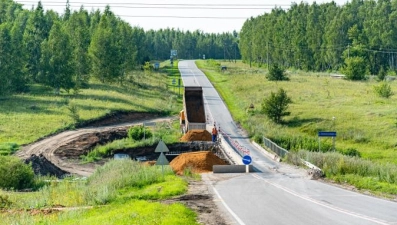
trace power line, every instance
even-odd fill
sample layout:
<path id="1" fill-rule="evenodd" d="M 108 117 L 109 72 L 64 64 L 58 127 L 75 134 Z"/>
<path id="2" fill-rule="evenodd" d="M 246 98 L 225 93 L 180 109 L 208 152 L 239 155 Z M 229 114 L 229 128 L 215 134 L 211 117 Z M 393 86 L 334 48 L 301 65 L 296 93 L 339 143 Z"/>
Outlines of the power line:
<path id="1" fill-rule="evenodd" d="M 151 16 L 143 15 L 139 16 L 133 15 L 118 15 L 116 16 L 122 17 L 139 18 L 169 18 L 186 19 L 224 19 L 229 20 L 234 19 L 239 20 L 243 19 L 247 19 L 247 17 L 213 17 L 207 16 L 203 17 L 195 16 Z"/>
<path id="2" fill-rule="evenodd" d="M 181 3 L 177 4 L 165 3 L 127 3 L 129 2 L 124 3 L 116 2 L 98 3 L 86 2 L 82 1 L 78 1 L 76 2 L 69 2 L 69 4 L 79 4 L 100 5 L 128 5 L 149 6 L 180 6 L 201 7 L 289 7 L 292 5 L 288 4 L 187 4 Z M 50 1 L 43 3 L 45 4 L 49 3 L 50 4 L 54 3 L 57 4 L 66 4 L 66 2 L 54 1 L 48 2 Z M 24 3 L 37 3 L 37 1 L 22 0 L 17 2 Z"/>
<path id="3" fill-rule="evenodd" d="M 143 9 L 178 9 L 176 10 L 183 9 L 204 10 L 262 10 L 275 9 L 271 7 L 260 7 L 262 8 L 257 7 L 247 8 L 248 7 L 243 8 L 239 8 L 231 7 L 233 8 L 227 7 L 183 7 L 185 6 L 177 7 L 171 7 L 151 6 L 130 6 L 114 5 L 116 6 L 110 5 L 110 8 L 122 8 Z M 101 4 L 88 4 L 83 6 L 101 7 L 105 7 L 108 5 L 104 4 L 100 5 Z M 59 3 L 61 4 L 54 4 L 50 3 L 52 4 L 47 4 L 44 6 L 66 6 L 66 5 Z M 82 6 L 80 5 L 68 4 L 71 6 L 69 7 L 77 8 Z"/>

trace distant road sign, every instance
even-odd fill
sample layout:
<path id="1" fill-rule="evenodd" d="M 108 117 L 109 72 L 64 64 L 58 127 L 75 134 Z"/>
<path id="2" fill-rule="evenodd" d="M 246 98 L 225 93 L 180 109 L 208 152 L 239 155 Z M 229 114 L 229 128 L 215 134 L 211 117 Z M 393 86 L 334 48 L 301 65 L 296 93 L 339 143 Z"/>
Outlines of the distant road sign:
<path id="1" fill-rule="evenodd" d="M 174 79 L 176 78 L 172 79 L 172 84 L 175 85 L 176 83 L 176 79 Z"/>
<path id="2" fill-rule="evenodd" d="M 251 164 L 252 160 L 252 159 L 249 155 L 245 155 L 242 159 L 243 164 L 246 165 L 247 165 Z"/>
<path id="3" fill-rule="evenodd" d="M 155 150 L 155 152 L 158 152 L 156 153 L 161 152 L 161 153 L 164 152 L 169 152 L 169 149 L 168 148 L 162 140 L 160 140 Z"/>
<path id="4" fill-rule="evenodd" d="M 319 133 L 318 131 L 318 136 L 321 137 L 336 137 L 337 136 L 336 132 L 324 132 L 320 131 Z"/>

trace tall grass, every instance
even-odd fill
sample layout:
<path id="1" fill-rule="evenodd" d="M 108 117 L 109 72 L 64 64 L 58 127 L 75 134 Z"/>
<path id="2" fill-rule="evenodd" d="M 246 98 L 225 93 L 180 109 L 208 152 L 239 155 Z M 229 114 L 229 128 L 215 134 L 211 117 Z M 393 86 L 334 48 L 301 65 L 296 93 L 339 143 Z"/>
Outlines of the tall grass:
<path id="1" fill-rule="evenodd" d="M 340 182 L 348 182 L 360 188 L 363 188 L 375 191 L 379 191 L 390 194 L 397 194 L 397 165 L 391 164 L 390 163 L 384 164 L 375 163 L 369 160 L 353 157 L 345 156 L 335 152 L 322 153 L 318 152 L 310 152 L 302 150 L 297 152 L 290 152 L 287 156 L 287 160 L 292 163 L 299 165 L 301 159 L 308 161 L 321 168 L 326 176 Z"/>
<path id="2" fill-rule="evenodd" d="M 123 160 L 113 160 L 106 164 L 102 167 L 98 168 L 94 174 L 90 176 L 87 182 L 87 188 L 85 194 L 86 201 L 96 204 L 104 204 L 109 202 L 115 198 L 118 194 L 117 190 L 129 187 L 141 188 L 150 184 L 164 182 L 166 177 L 162 175 L 162 170 L 156 166 L 149 167 L 143 165 L 138 162 L 127 159 Z M 165 175 L 173 175 L 173 172 L 168 166 L 165 171 Z"/>
<path id="3" fill-rule="evenodd" d="M 113 160 L 96 170 L 88 180 L 71 177 L 61 181 L 48 179 L 48 184 L 38 191 L 22 193 L 0 191 L 0 208 L 5 208 L 12 213 L 0 212 L 1 222 L 7 224 L 151 224 L 155 221 L 173 221 L 177 224 L 195 224 L 196 214 L 180 204 L 164 205 L 143 201 L 137 201 L 142 199 L 153 200 L 164 199 L 185 193 L 187 189 L 187 182 L 174 174 L 170 168 L 166 167 L 164 171 L 158 166 L 145 166 L 135 161 L 124 159 L 126 160 Z M 50 208 L 53 207 L 75 207 L 79 210 L 72 210 L 49 215 L 38 214 L 34 215 L 24 210 Z M 96 206 L 91 209 L 85 206 Z"/>

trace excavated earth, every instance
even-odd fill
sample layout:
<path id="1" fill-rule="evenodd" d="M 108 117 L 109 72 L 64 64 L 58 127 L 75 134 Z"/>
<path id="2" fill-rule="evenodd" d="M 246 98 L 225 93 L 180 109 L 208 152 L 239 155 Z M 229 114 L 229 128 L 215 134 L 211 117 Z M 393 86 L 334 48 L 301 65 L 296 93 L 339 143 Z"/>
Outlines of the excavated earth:
<path id="1" fill-rule="evenodd" d="M 72 174 L 82 176 L 89 176 L 94 172 L 95 168 L 104 164 L 108 160 L 104 160 L 95 163 L 83 164 L 80 163 L 80 156 L 85 154 L 96 145 L 106 143 L 118 139 L 123 138 L 127 136 L 127 130 L 132 126 L 138 125 L 145 121 L 149 120 L 153 122 L 172 122 L 173 118 L 159 118 L 159 115 L 147 113 L 116 113 L 104 118 L 86 123 L 87 127 L 69 131 L 67 131 L 43 138 L 32 144 L 25 146 L 14 155 L 21 157 L 27 163 L 31 163 L 36 174 L 48 175 L 52 175 L 60 178 L 68 174 Z M 169 203 L 178 202 L 184 204 L 197 212 L 200 223 L 210 225 L 229 224 L 217 207 L 214 201 L 213 196 L 208 190 L 207 184 L 202 181 L 190 181 L 188 194 L 164 201 L 164 203 Z M 178 152 L 182 152 L 200 150 L 208 150 L 216 154 L 218 153 L 212 142 L 193 142 L 181 143 L 170 146 L 168 146 L 171 151 Z M 156 160 L 158 156 L 154 151 L 156 146 L 151 146 L 140 148 L 123 150 L 115 153 L 124 153 L 129 154 L 131 158 L 136 158 L 140 156 L 146 156 L 148 160 Z"/>

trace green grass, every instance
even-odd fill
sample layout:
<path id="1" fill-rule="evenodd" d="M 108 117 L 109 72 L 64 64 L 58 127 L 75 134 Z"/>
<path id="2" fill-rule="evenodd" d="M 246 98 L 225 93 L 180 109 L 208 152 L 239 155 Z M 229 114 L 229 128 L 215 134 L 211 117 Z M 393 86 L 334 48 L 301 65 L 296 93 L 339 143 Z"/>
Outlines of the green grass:
<path id="1" fill-rule="evenodd" d="M 30 86 L 30 93 L 13 95 L 9 97 L 0 99 L 0 146 L 4 143 L 15 143 L 19 145 L 27 144 L 47 135 L 58 132 L 62 130 L 73 128 L 77 123 L 98 118 L 115 111 L 127 111 L 152 112 L 166 114 L 177 114 L 182 106 L 182 100 L 173 89 L 169 87 L 169 67 L 165 67 L 167 63 L 162 63 L 159 71 L 154 71 L 149 74 L 139 71 L 133 71 L 124 82 L 122 85 L 118 84 L 103 84 L 94 80 L 90 82 L 89 87 L 85 89 L 81 89 L 77 95 L 63 92 L 58 96 L 53 94 L 53 89 L 38 85 L 34 85 Z M 74 114 L 70 110 L 74 108 Z M 77 114 L 78 121 L 75 119 Z"/>
<path id="2" fill-rule="evenodd" d="M 317 131 L 336 131 L 338 135 L 336 139 L 336 147 L 342 149 L 354 148 L 360 152 L 362 157 L 380 163 L 392 163 L 397 164 L 397 143 L 396 139 L 397 131 L 395 110 L 397 106 L 397 96 L 393 95 L 388 99 L 378 97 L 372 88 L 379 83 L 372 79 L 362 82 L 354 82 L 341 79 L 332 78 L 326 73 L 308 73 L 297 71 L 288 71 L 290 81 L 276 82 L 268 81 L 265 76 L 267 71 L 260 68 L 250 68 L 247 64 L 240 63 L 220 62 L 228 67 L 228 71 L 224 73 L 219 72 L 218 68 L 212 66 L 204 61 L 198 61 L 197 65 L 202 68 L 224 99 L 235 120 L 243 125 L 251 135 L 262 134 L 270 138 L 287 137 L 300 137 L 317 138 Z M 277 126 L 260 113 L 262 100 L 269 95 L 271 91 L 275 92 L 282 87 L 292 99 L 289 109 L 291 115 L 284 118 L 285 123 Z M 251 103 L 256 107 L 253 115 L 247 114 L 246 110 Z M 397 82 L 390 82 L 391 90 L 397 90 Z M 323 141 L 331 141 L 324 138 Z"/>
<path id="3" fill-rule="evenodd" d="M 0 199 L 5 199 L 10 203 L 6 207 L 8 212 L 0 211 L 0 220 L 5 224 L 104 224 L 196 224 L 196 214 L 191 210 L 180 204 L 163 204 L 153 201 L 164 199 L 185 193 L 187 189 L 187 183 L 183 178 L 175 176 L 170 168 L 166 167 L 163 174 L 161 167 L 157 166 L 146 166 L 131 160 L 113 160 L 96 170 L 94 174 L 86 180 L 77 180 L 73 178 L 66 179 L 61 182 L 54 180 L 37 192 L 20 193 L 0 191 Z M 42 209 L 61 206 L 68 207 L 75 207 L 75 210 L 68 210 L 48 215 L 38 214 L 33 216 L 27 209 Z"/>

